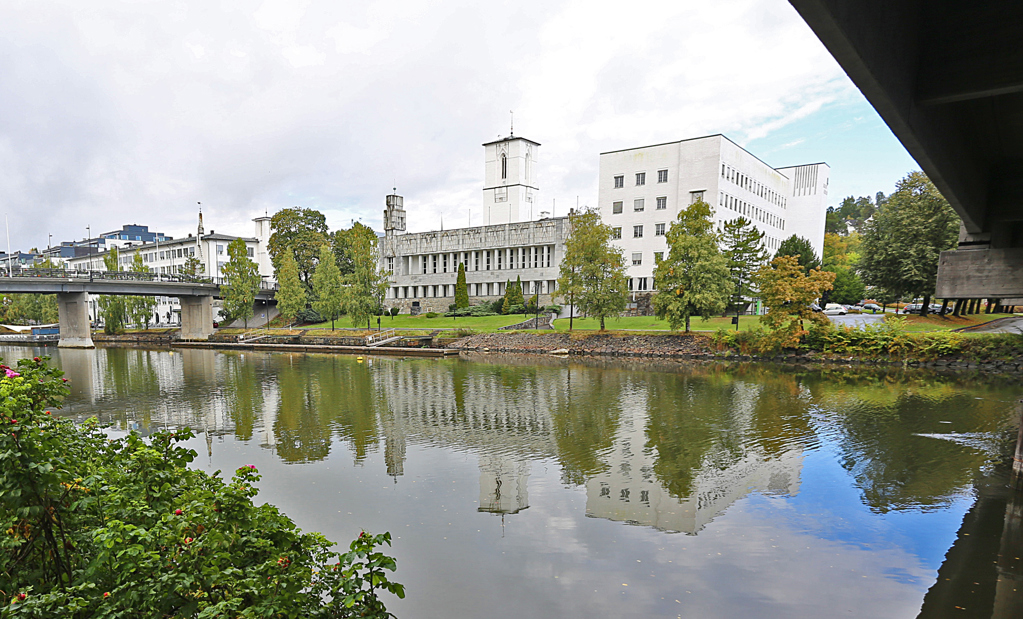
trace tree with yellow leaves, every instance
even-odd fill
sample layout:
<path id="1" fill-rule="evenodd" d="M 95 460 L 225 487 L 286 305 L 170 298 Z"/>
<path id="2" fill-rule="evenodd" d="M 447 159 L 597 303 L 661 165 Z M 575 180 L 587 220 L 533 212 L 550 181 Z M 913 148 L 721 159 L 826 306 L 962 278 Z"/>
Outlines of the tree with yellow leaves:
<path id="1" fill-rule="evenodd" d="M 758 284 L 761 299 L 768 308 L 767 314 L 761 316 L 760 321 L 771 329 L 772 335 L 764 342 L 771 348 L 797 347 L 806 330 L 804 320 L 824 326 L 829 323 L 828 317 L 818 312 L 814 312 L 811 306 L 826 291 L 832 289 L 835 274 L 815 268 L 806 273 L 795 256 L 778 256 L 770 263 L 760 268 L 754 276 Z"/>

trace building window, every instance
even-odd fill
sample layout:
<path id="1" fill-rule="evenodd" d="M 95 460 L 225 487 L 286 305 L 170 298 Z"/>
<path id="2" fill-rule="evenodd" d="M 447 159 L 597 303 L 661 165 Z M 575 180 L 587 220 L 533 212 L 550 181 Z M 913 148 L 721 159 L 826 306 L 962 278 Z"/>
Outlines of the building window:
<path id="1" fill-rule="evenodd" d="M 654 252 L 654 256 L 655 264 L 656 264 L 663 260 L 663 252 Z"/>
<path id="2" fill-rule="evenodd" d="M 667 197 L 656 197 L 656 210 L 665 210 L 667 205 Z"/>
<path id="3" fill-rule="evenodd" d="M 617 188 L 622 188 L 624 185 L 624 175 L 614 176 L 614 187 Z"/>
<path id="4" fill-rule="evenodd" d="M 217 255 L 223 255 L 224 251 L 224 245 L 220 244 L 216 244 L 216 251 Z M 153 255 L 155 256 L 155 252 Z"/>
<path id="5" fill-rule="evenodd" d="M 436 255 L 432 255 L 432 273 L 437 273 L 438 263 L 438 256 Z"/>
<path id="6" fill-rule="evenodd" d="M 627 283 L 627 287 L 630 292 L 634 290 L 634 282 L 633 278 L 628 278 Z"/>
<path id="7" fill-rule="evenodd" d="M 632 255 L 632 266 L 642 266 L 642 252 L 633 252 Z"/>
<path id="8" fill-rule="evenodd" d="M 638 291 L 646 291 L 647 289 L 647 282 L 648 278 L 644 277 L 638 279 L 638 288 L 637 286 Z"/>
<path id="9" fill-rule="evenodd" d="M 447 253 L 443 254 L 442 265 L 442 272 L 447 274 L 448 270 L 448 263 L 449 257 Z"/>
<path id="10" fill-rule="evenodd" d="M 666 230 L 665 232 L 666 224 L 664 223 L 656 223 L 655 226 L 655 236 L 665 236 Z"/>
<path id="11" fill-rule="evenodd" d="M 645 172 L 640 172 L 642 173 L 636 173 L 636 186 L 640 186 L 645 185 Z"/>
<path id="12" fill-rule="evenodd" d="M 504 250 L 496 250 L 497 258 L 497 269 L 501 271 L 504 267 Z"/>
<path id="13" fill-rule="evenodd" d="M 393 274 L 394 268 L 394 258 L 392 257 L 388 257 L 387 260 L 387 270 Z"/>
<path id="14" fill-rule="evenodd" d="M 620 227 L 613 227 L 612 230 L 612 239 L 621 239 L 622 237 L 622 228 Z"/>
<path id="15" fill-rule="evenodd" d="M 502 179 L 507 179 L 507 158 L 506 154 L 502 153 L 501 158 L 501 169 Z"/>
<path id="16" fill-rule="evenodd" d="M 643 236 L 643 226 L 641 225 L 635 225 L 637 226 L 633 226 L 634 232 L 634 238 L 642 238 Z"/>
<path id="17" fill-rule="evenodd" d="M 658 170 L 658 183 L 666 183 L 668 180 L 668 170 Z"/>
<path id="18" fill-rule="evenodd" d="M 691 203 L 696 203 L 696 202 L 704 199 L 704 193 L 706 192 L 702 191 L 694 191 L 690 192 L 691 194 Z"/>
<path id="19" fill-rule="evenodd" d="M 621 214 L 623 211 L 623 201 L 617 201 L 613 202 L 612 209 L 613 214 Z"/>
<path id="20" fill-rule="evenodd" d="M 644 199 L 634 199 L 634 212 L 640 212 L 644 211 L 645 203 Z"/>

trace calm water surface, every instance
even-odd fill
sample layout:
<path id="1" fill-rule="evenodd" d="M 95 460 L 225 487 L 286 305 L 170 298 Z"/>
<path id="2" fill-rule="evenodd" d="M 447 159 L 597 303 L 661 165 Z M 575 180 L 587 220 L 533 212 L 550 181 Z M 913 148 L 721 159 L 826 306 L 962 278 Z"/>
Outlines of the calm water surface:
<path id="1" fill-rule="evenodd" d="M 0 348 L 4 359 L 50 353 L 71 379 L 72 394 L 62 414 L 81 419 L 94 415 L 119 429 L 145 432 L 187 424 L 201 433 L 190 445 L 200 454 L 195 465 L 211 471 L 255 463 L 263 475 L 259 499 L 277 504 L 303 527 L 345 543 L 361 530 L 391 531 L 406 599 L 387 603 L 401 619 L 464 617 L 723 617 L 1023 617 L 1019 504 L 1008 491 L 1004 465 L 1015 437 L 1014 403 L 1023 393 L 1018 381 L 920 374 L 744 367 L 631 364 L 490 356 L 440 360 L 354 357 L 309 354 L 119 349 L 81 350 Z"/>

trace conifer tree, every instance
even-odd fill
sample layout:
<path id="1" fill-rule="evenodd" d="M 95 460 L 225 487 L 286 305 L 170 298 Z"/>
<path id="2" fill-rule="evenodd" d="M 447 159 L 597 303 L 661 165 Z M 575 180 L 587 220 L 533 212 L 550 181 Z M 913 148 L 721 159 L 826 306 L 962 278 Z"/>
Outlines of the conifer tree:
<path id="1" fill-rule="evenodd" d="M 455 304 L 457 309 L 468 308 L 470 304 L 464 263 L 459 262 L 458 271 L 455 289 Z"/>
<path id="2" fill-rule="evenodd" d="M 767 259 L 768 255 L 763 243 L 765 233 L 757 230 L 747 218 L 741 217 L 723 223 L 720 234 L 722 248 L 734 284 L 733 303 L 739 305 L 743 304 L 744 292 L 755 292 L 751 276 Z"/>
<path id="3" fill-rule="evenodd" d="M 812 269 L 821 267 L 821 263 L 819 258 L 816 254 L 809 240 L 794 234 L 781 243 L 774 257 L 787 256 L 792 256 L 796 257 L 799 264 L 803 269 L 805 273 L 809 273 Z"/>

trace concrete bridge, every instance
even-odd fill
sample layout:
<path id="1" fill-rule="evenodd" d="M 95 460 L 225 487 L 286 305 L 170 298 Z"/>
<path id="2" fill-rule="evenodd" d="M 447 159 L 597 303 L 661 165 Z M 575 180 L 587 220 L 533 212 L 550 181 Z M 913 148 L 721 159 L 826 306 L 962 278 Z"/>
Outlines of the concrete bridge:
<path id="1" fill-rule="evenodd" d="M 188 340 L 206 340 L 213 332 L 212 299 L 221 297 L 220 285 L 224 283 L 223 278 L 215 278 L 147 273 L 96 271 L 78 271 L 58 269 L 24 269 L 0 277 L 0 293 L 57 294 L 60 338 L 58 346 L 72 348 L 93 348 L 87 302 L 90 294 L 177 297 L 181 305 L 181 338 Z M 262 282 L 256 300 L 271 300 L 275 295 L 276 285 Z"/>

